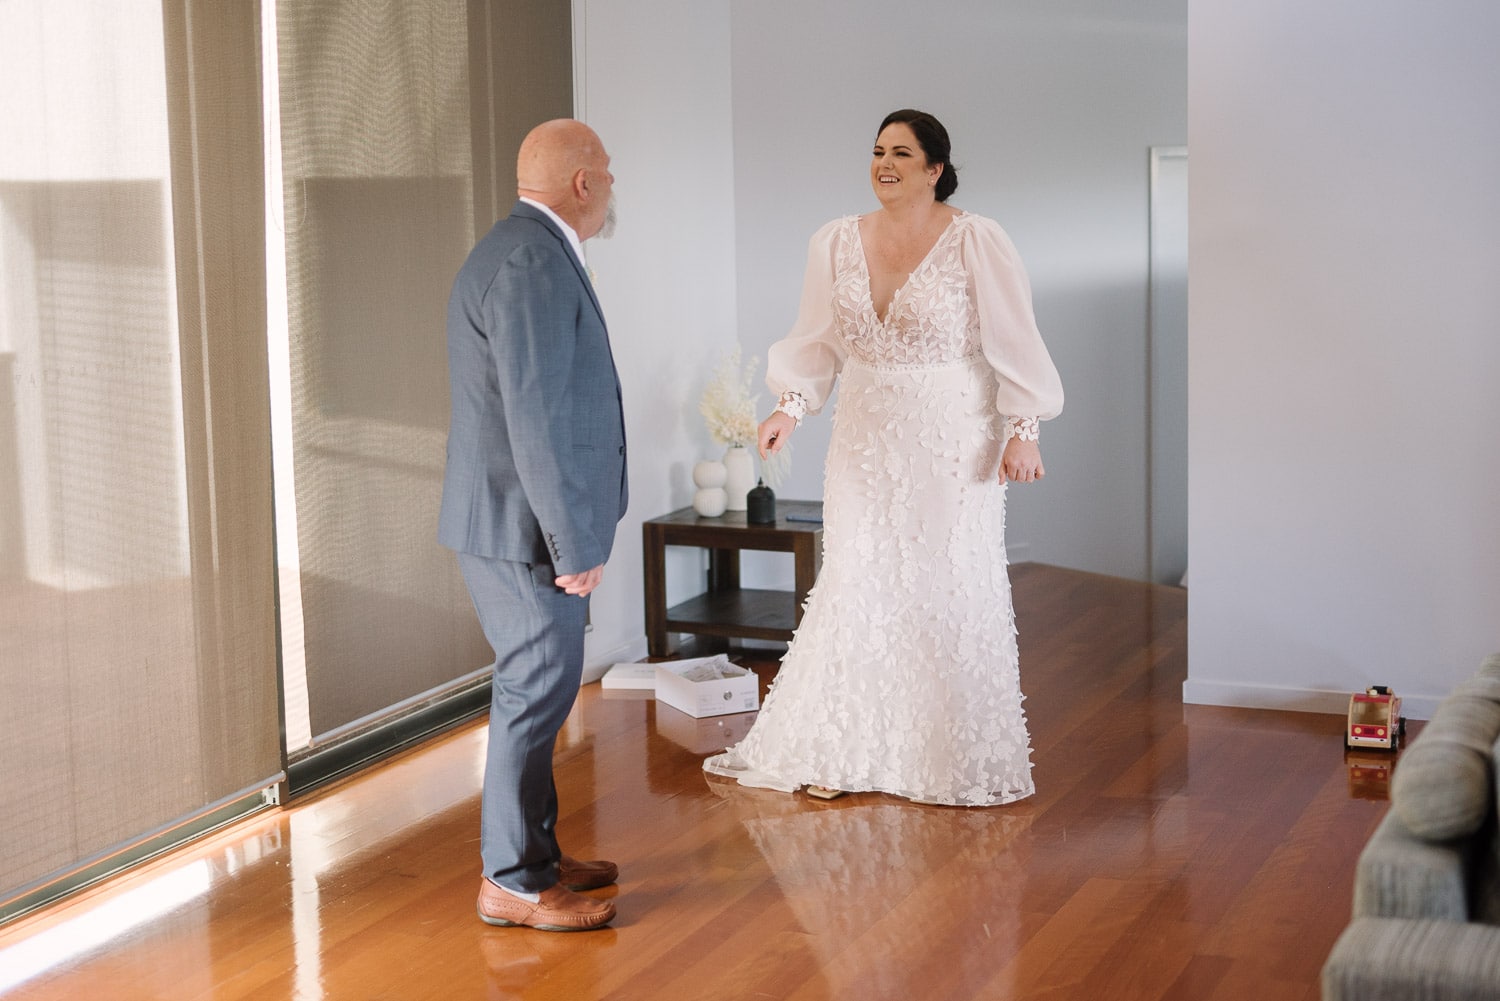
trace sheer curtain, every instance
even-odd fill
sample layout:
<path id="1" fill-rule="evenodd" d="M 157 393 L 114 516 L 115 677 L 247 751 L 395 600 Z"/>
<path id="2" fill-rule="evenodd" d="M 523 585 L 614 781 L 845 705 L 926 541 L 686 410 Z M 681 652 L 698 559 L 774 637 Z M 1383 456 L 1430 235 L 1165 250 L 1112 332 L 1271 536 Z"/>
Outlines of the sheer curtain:
<path id="1" fill-rule="evenodd" d="M 448 411 L 443 304 L 453 275 L 476 237 L 512 204 L 515 148 L 532 124 L 572 113 L 569 0 L 318 0 L 264 9 L 252 0 L 0 0 L 0 804 L 0 921 L 265 802 L 292 759 L 341 743 L 459 690 L 477 691 L 490 658 L 451 555 L 434 541 Z M 302 631 L 279 650 L 267 312 L 279 315 L 293 454 L 286 479 L 297 527 L 281 578 L 302 615 Z M 297 726 L 284 719 L 277 675 L 282 653 L 295 670 Z M 285 293 L 268 312 L 268 252 L 286 264 Z M 267 199 L 266 151 L 282 136 L 285 166 Z M 262 78 L 262 43 L 279 48 L 279 72 Z M 262 35 L 262 13 L 280 15 L 275 36 Z"/>
<path id="2" fill-rule="evenodd" d="M 514 200 L 514 156 L 521 136 L 539 121 L 571 114 L 571 17 L 567 0 L 362 0 L 342 3 L 280 3 L 276 9 L 292 452 L 294 460 L 297 573 L 290 581 L 300 597 L 306 721 L 289 718 L 292 758 L 357 734 L 466 684 L 484 683 L 491 657 L 452 555 L 435 542 L 449 408 L 445 329 L 446 300 L 454 276 L 475 240 Z M 288 672 L 288 706 L 293 713 L 298 679 Z"/>
<path id="3" fill-rule="evenodd" d="M 267 419 L 256 5 L 102 0 L 13 0 L 0 5 L 0 258 L 0 803 L 0 917 L 46 897 L 50 888 L 100 875 L 167 829 L 253 808 L 280 772 Z"/>

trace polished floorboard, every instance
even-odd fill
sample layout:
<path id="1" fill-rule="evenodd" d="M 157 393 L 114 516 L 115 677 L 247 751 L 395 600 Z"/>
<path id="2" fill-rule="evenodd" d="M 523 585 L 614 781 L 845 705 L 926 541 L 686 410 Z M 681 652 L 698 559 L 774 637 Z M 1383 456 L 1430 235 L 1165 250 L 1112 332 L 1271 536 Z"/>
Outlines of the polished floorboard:
<path id="1" fill-rule="evenodd" d="M 1185 706 L 1186 592 L 1034 564 L 1012 567 L 1038 795 L 1019 804 L 982 810 L 919 805 L 873 793 L 826 801 L 742 787 L 700 772 L 701 758 L 738 739 L 750 715 L 694 720 L 638 694 L 586 686 L 558 744 L 559 836 L 572 855 L 618 860 L 617 921 L 605 931 L 567 935 L 487 926 L 476 920 L 478 793 L 486 733 L 474 723 L 288 807 L 250 819 L 64 904 L 0 929 L 0 996 L 9 999 L 396 1001 L 427 999 L 796 999 L 1103 999 L 1107 1001 L 1314 1001 L 1319 968 L 1349 915 L 1353 859 L 1384 811 L 1388 761 L 1346 761 L 1337 716 Z M 775 661 L 749 661 L 768 682 Z"/>

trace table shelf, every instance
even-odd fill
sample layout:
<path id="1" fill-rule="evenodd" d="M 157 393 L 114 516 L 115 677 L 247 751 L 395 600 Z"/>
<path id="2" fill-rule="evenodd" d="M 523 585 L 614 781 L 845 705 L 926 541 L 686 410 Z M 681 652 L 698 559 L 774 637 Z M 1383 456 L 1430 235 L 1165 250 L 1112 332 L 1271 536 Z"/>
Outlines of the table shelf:
<path id="1" fill-rule="evenodd" d="M 747 525 L 744 512 L 729 512 L 717 518 L 704 518 L 688 507 L 643 523 L 643 557 L 645 584 L 645 612 L 648 653 L 655 658 L 669 655 L 668 633 L 788 642 L 801 618 L 802 607 L 820 569 L 822 550 L 821 502 L 777 500 L 778 520 L 772 525 Z M 704 593 L 666 608 L 665 550 L 669 545 L 707 549 L 710 558 Z M 739 555 L 744 550 L 789 552 L 795 561 L 795 591 L 740 588 Z M 805 520 L 789 520 L 788 515 Z"/>
<path id="2" fill-rule="evenodd" d="M 732 591 L 707 592 L 672 607 L 666 613 L 665 631 L 727 637 L 736 637 L 789 642 L 797 623 L 796 595 L 792 591 L 742 588 Z"/>

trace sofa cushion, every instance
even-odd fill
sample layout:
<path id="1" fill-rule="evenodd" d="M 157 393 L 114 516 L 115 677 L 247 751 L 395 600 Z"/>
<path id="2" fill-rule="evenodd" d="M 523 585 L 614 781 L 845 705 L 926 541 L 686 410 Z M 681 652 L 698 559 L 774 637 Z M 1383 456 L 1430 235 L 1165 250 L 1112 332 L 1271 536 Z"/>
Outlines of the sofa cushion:
<path id="1" fill-rule="evenodd" d="M 1500 653 L 1493 653 L 1484 660 L 1475 676 L 1480 678 L 1487 677 L 1500 678 Z"/>
<path id="2" fill-rule="evenodd" d="M 1353 921 L 1338 939 L 1321 973 L 1322 1001 L 1492 1001 L 1500 981 L 1500 929 L 1461 922 L 1364 918 Z"/>
<path id="3" fill-rule="evenodd" d="M 1431 918 L 1462 922 L 1470 918 L 1470 869 L 1474 854 L 1472 841 L 1462 840 L 1434 842 L 1419 838 L 1407 828 L 1398 813 L 1393 809 L 1386 814 L 1359 855 L 1355 875 L 1353 909 L 1354 917 Z"/>
<path id="4" fill-rule="evenodd" d="M 1413 834 L 1428 841 L 1444 841 L 1473 835 L 1494 809 L 1495 797 L 1492 756 L 1500 730 L 1500 674 L 1480 673 L 1464 681 L 1440 703 L 1421 734 L 1401 756 L 1392 781 L 1391 795 L 1393 808 Z M 1486 661 L 1485 668 L 1500 667 L 1500 656 Z"/>
<path id="5" fill-rule="evenodd" d="M 1419 838 L 1434 842 L 1466 837 L 1477 831 L 1491 812 L 1493 795 L 1489 746 L 1481 751 L 1464 742 L 1424 732 L 1401 756 L 1394 772 L 1391 790 L 1392 806 L 1408 829 Z"/>
<path id="6" fill-rule="evenodd" d="M 1429 740 L 1435 741 L 1444 740 L 1460 743 L 1486 755 L 1500 735 L 1500 677 L 1486 677 L 1467 678 L 1440 702 L 1413 747 Z"/>
<path id="7" fill-rule="evenodd" d="M 1465 697 L 1485 699 L 1500 705 L 1500 671 L 1496 672 L 1479 674 L 1469 678 L 1458 684 L 1450 694 L 1449 698 Z M 1499 659 L 1496 666 L 1500 666 Z"/>

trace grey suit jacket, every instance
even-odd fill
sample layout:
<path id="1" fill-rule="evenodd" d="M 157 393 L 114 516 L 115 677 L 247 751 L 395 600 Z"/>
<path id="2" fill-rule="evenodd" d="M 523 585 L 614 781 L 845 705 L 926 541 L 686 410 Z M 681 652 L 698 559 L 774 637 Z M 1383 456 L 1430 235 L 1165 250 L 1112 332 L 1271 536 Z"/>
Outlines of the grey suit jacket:
<path id="1" fill-rule="evenodd" d="M 499 221 L 471 252 L 456 278 L 449 302 L 447 329 L 452 405 L 438 541 L 449 548 L 486 557 L 552 565 L 558 574 L 578 573 L 605 563 L 627 502 L 625 435 L 620 387 L 601 309 L 585 272 L 556 224 L 533 206 L 518 201 L 508 218 Z"/>

